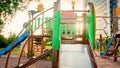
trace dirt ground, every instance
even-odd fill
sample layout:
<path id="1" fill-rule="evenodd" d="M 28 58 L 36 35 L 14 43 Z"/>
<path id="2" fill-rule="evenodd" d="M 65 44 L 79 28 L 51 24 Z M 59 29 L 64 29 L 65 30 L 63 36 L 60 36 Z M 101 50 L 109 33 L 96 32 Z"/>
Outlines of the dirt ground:
<path id="1" fill-rule="evenodd" d="M 99 68 L 120 68 L 120 57 L 118 57 L 118 61 L 117 62 L 113 62 L 113 57 L 106 58 L 96 57 L 95 57 L 98 67 Z M 52 68 L 52 62 L 50 61 L 43 61 L 41 60 L 32 65 L 26 68 Z M 17 64 L 18 59 L 18 55 L 11 55 L 8 66 L 8 68 L 14 68 Z M 5 55 L 1 57 L 0 60 L 0 68 L 4 68 L 6 59 L 6 55 Z M 21 63 L 22 62 L 23 63 L 27 61 L 27 58 L 26 57 L 22 57 Z"/>
<path id="2" fill-rule="evenodd" d="M 49 61 L 44 60 L 46 61 L 39 60 L 39 61 L 32 65 L 31 65 L 28 67 L 26 68 L 52 68 L 52 63 L 53 62 Z M 11 55 L 10 60 L 9 58 L 8 68 L 13 68 L 17 66 L 18 62 L 18 57 L 20 56 L 16 55 Z M 5 68 L 6 58 L 8 56 L 5 55 L 1 57 L 0 58 L 0 68 Z M 21 59 L 21 63 L 24 63 L 28 60 L 27 57 L 22 57 Z"/>

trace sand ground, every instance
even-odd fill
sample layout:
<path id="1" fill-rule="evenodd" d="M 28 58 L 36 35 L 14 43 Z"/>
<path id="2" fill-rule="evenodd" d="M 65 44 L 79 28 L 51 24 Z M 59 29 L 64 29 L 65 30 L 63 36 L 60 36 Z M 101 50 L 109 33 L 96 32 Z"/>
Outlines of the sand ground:
<path id="1" fill-rule="evenodd" d="M 120 57 L 118 57 L 118 61 L 116 62 L 113 61 L 113 57 L 106 58 L 102 58 L 97 56 L 95 57 L 98 67 L 99 68 L 120 68 Z M 45 61 L 39 60 L 39 61 L 32 65 L 26 68 L 52 68 L 52 62 L 50 61 Z M 13 68 L 17 65 L 18 59 L 18 55 L 11 55 L 8 66 L 8 68 Z M 5 55 L 1 57 L 0 60 L 0 68 L 4 68 L 6 60 L 6 57 L 8 56 Z M 21 63 L 22 62 L 23 63 L 27 61 L 27 58 L 26 57 L 22 57 Z"/>

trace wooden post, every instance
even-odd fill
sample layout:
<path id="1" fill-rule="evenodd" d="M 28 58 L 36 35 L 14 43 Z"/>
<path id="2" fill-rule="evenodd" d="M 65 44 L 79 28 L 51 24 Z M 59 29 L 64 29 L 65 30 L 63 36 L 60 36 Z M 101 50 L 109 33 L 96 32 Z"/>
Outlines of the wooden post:
<path id="1" fill-rule="evenodd" d="M 82 30 L 83 28 L 82 32 L 83 38 L 83 43 L 87 43 L 85 42 L 86 38 L 86 14 L 84 12 L 83 17 L 83 25 Z"/>
<path id="2" fill-rule="evenodd" d="M 45 48 L 46 42 L 44 37 L 42 37 L 42 42 L 41 49 L 41 53 L 43 53 Z"/>
<path id="3" fill-rule="evenodd" d="M 59 56 L 59 50 L 54 50 L 53 48 L 52 55 L 53 53 L 52 62 L 52 68 L 58 68 L 58 66 L 59 62 L 58 64 L 59 60 L 58 62 Z M 60 0 L 57 0 L 57 2 L 54 2 L 54 12 L 55 12 L 60 9 Z"/>
<path id="4" fill-rule="evenodd" d="M 113 33 L 114 37 L 116 34 L 117 30 L 116 25 L 117 27 L 116 22 L 117 24 L 117 19 L 115 18 L 114 17 L 112 25 Z M 118 61 L 117 60 L 117 49 L 115 48 L 116 46 L 116 44 L 117 42 L 115 37 L 114 46 L 115 50 L 114 53 L 114 62 Z M 116 16 L 116 12 L 115 14 L 116 10 L 117 9 L 113 9 L 113 16 Z"/>
<path id="5" fill-rule="evenodd" d="M 103 45 L 102 34 L 100 34 L 100 41 L 99 39 L 100 43 L 100 53 L 102 51 Z"/>
<path id="6" fill-rule="evenodd" d="M 30 40 L 28 42 L 28 55 L 27 53 L 28 58 L 30 58 L 34 55 L 34 51 L 33 47 L 34 49 L 33 44 L 33 21 L 31 25 L 30 23 L 29 30 Z M 33 19 L 33 15 L 31 11 L 29 11 L 29 20 Z"/>
<path id="7" fill-rule="evenodd" d="M 94 67 L 94 68 L 98 68 L 96 62 L 93 52 L 92 48 L 91 48 L 89 40 L 84 41 L 86 42 L 87 45 L 88 43 L 88 48 L 91 56 Z"/>
<path id="8" fill-rule="evenodd" d="M 115 48 L 114 53 L 114 62 L 118 61 L 117 60 L 117 48 L 116 48 L 118 41 L 117 43 L 117 38 L 115 38 L 114 45 L 114 50 Z"/>
<path id="9" fill-rule="evenodd" d="M 59 51 L 57 51 L 53 49 L 52 54 L 53 52 L 52 63 L 52 68 L 58 68 L 58 63 L 59 65 L 58 61 L 59 63 Z"/>

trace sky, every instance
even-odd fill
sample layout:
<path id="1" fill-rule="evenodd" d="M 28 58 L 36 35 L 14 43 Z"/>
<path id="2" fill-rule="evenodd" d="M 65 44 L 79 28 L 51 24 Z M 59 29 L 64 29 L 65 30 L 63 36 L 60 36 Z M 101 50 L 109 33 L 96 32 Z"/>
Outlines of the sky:
<path id="1" fill-rule="evenodd" d="M 28 6 L 26 11 L 18 11 L 16 12 L 14 17 L 12 18 L 10 23 L 5 25 L 5 29 L 4 27 L 2 34 L 6 37 L 8 37 L 10 33 L 15 33 L 16 35 L 22 30 L 23 26 L 23 24 L 29 20 L 29 16 L 28 11 L 31 10 L 38 10 L 36 9 L 37 7 L 37 6 L 40 2 L 30 2 Z M 72 9 L 71 2 L 71 0 L 61 0 L 61 8 L 60 6 L 61 10 L 68 10 Z M 57 0 L 41 0 L 41 3 L 44 5 L 45 10 L 53 6 L 53 3 Z M 82 0 L 75 0 L 76 2 L 75 9 L 84 9 L 82 8 L 83 4 Z M 53 13 L 50 12 L 45 15 L 52 16 L 51 14 Z"/>

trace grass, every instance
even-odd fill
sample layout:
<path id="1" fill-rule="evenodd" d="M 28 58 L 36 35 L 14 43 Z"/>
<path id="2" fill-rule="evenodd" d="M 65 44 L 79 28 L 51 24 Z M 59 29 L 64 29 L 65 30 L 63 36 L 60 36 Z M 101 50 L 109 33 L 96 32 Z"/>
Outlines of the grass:
<path id="1" fill-rule="evenodd" d="M 0 48 L 0 50 L 3 50 L 5 48 Z"/>
<path id="2" fill-rule="evenodd" d="M 46 46 L 46 49 L 51 49 L 53 47 L 51 46 Z"/>
<path id="3" fill-rule="evenodd" d="M 21 48 L 17 47 L 13 49 L 11 54 L 20 54 L 20 49 Z"/>
<path id="4" fill-rule="evenodd" d="M 21 48 L 17 47 L 13 49 L 11 53 L 12 54 L 20 54 L 20 49 Z M 5 48 L 0 48 L 0 50 L 3 50 Z"/>
<path id="5" fill-rule="evenodd" d="M 19 55 L 20 53 L 20 49 L 21 48 L 17 47 L 12 50 L 11 54 Z M 46 46 L 46 49 L 51 49 L 53 47 L 51 46 Z M 0 50 L 3 50 L 5 48 L 0 48 Z"/>

